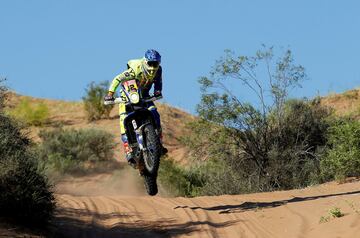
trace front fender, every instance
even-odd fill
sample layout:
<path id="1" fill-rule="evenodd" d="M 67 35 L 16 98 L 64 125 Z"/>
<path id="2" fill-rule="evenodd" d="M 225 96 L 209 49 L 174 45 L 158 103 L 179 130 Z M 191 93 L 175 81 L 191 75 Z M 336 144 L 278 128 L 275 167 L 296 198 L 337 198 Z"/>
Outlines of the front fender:
<path id="1" fill-rule="evenodd" d="M 150 124 L 152 123 L 148 122 L 143 124 L 135 130 L 136 138 L 137 141 L 139 146 L 140 150 L 144 151 L 145 150 L 144 143 L 144 127 L 149 124 Z"/>

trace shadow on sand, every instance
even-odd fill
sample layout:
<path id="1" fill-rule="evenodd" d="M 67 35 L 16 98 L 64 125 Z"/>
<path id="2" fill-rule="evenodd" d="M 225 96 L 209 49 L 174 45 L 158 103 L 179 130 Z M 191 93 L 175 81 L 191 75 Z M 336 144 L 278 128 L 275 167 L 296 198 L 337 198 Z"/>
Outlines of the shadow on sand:
<path id="1" fill-rule="evenodd" d="M 246 202 L 236 205 L 223 205 L 211 207 L 198 207 L 179 206 L 174 208 L 174 209 L 183 208 L 189 208 L 194 210 L 199 209 L 201 209 L 211 211 L 219 211 L 219 214 L 226 213 L 230 213 L 243 212 L 251 210 L 264 209 L 268 208 L 272 208 L 288 204 L 290 203 L 301 202 L 309 201 L 324 198 L 338 196 L 347 195 L 360 194 L 360 190 L 358 191 L 348 192 L 333 194 L 321 195 L 317 196 L 301 197 L 295 197 L 290 199 L 277 201 L 267 202 Z"/>
<path id="2" fill-rule="evenodd" d="M 102 214 L 90 212 L 84 209 L 61 209 L 52 223 L 53 225 L 52 231 L 50 235 L 51 237 L 60 238 L 64 237 L 68 238 L 75 237 L 86 237 L 119 238 L 117 237 L 126 238 L 140 238 L 156 237 L 163 238 L 189 234 L 198 231 L 204 231 L 204 227 L 201 226 L 206 224 L 210 228 L 217 228 L 229 226 L 239 221 L 217 222 L 199 221 L 180 223 L 174 219 L 169 219 L 165 218 L 154 221 L 147 221 L 131 215 L 126 215 L 119 213 L 114 213 Z M 108 224 L 106 226 L 102 225 L 104 223 Z"/>

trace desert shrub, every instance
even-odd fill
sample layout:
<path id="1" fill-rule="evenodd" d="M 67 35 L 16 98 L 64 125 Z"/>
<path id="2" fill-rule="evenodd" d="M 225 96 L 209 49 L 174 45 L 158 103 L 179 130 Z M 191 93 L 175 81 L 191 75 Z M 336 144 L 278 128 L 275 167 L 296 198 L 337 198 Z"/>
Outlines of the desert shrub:
<path id="1" fill-rule="evenodd" d="M 98 120 L 104 117 L 109 118 L 110 113 L 113 107 L 113 105 L 109 105 L 105 106 L 103 102 L 104 96 L 107 94 L 108 90 L 109 83 L 108 81 L 104 81 L 99 83 L 91 82 L 86 89 L 86 95 L 82 98 L 83 100 L 85 111 L 86 111 L 88 120 L 91 121 Z"/>
<path id="2" fill-rule="evenodd" d="M 331 110 L 325 107 L 321 106 L 319 101 L 315 100 L 310 101 L 306 100 L 290 100 L 285 103 L 282 125 L 271 119 L 272 126 L 267 136 L 268 142 L 267 152 L 268 162 L 266 170 L 266 183 L 269 188 L 282 189 L 286 189 L 302 187 L 319 182 L 320 164 L 321 157 L 325 148 L 327 141 L 326 133 L 331 124 Z"/>
<path id="3" fill-rule="evenodd" d="M 201 187 L 197 187 L 193 194 L 198 196 L 205 195 L 213 195 L 232 194 L 247 193 L 251 191 L 248 187 L 247 183 L 236 169 L 237 166 L 229 164 L 229 161 L 215 159 L 211 159 L 197 165 L 193 170 L 195 169 L 195 173 L 193 174 L 201 177 L 203 182 Z"/>
<path id="4" fill-rule="evenodd" d="M 49 110 L 47 106 L 43 103 L 33 103 L 32 105 L 28 99 L 22 99 L 18 105 L 11 111 L 11 115 L 22 122 L 26 123 L 28 125 L 41 126 L 45 124 L 49 121 Z"/>
<path id="5" fill-rule="evenodd" d="M 38 147 L 37 151 L 44 164 L 47 169 L 58 171 L 62 173 L 69 173 L 78 171 L 84 168 L 84 162 L 93 161 L 103 161 L 113 159 L 113 150 L 115 146 L 113 135 L 105 131 L 96 129 L 82 129 L 78 130 L 74 129 L 65 129 L 59 128 L 51 131 L 46 131 L 44 130 L 39 133 L 40 138 L 42 139 L 42 143 Z"/>
<path id="6" fill-rule="evenodd" d="M 298 87 L 301 81 L 307 78 L 304 67 L 295 64 L 290 50 L 285 51 L 283 55 L 275 59 L 273 47 L 260 50 L 253 56 L 235 56 L 233 52 L 226 51 L 225 56 L 217 60 L 209 76 L 200 78 L 201 90 L 201 101 L 197 108 L 200 119 L 192 123 L 190 127 L 191 133 L 185 141 L 190 148 L 195 158 L 204 159 L 224 160 L 226 166 L 222 167 L 228 176 L 228 181 L 234 187 L 225 191 L 232 194 L 232 191 L 245 192 L 266 191 L 295 188 L 313 184 L 319 181 L 319 162 L 327 141 L 326 132 L 329 126 L 328 119 L 332 112 L 321 105 L 318 99 L 312 100 L 290 100 L 288 96 L 291 89 Z M 254 97 L 252 103 L 244 101 L 240 91 L 236 91 L 239 84 L 252 92 Z M 207 187 L 212 182 L 206 182 Z"/>
<path id="7" fill-rule="evenodd" d="M 82 172 L 83 168 L 82 164 L 83 162 L 79 160 L 75 160 L 70 157 L 72 156 L 69 156 L 65 157 L 58 153 L 53 153 L 55 154 L 49 154 L 45 159 L 41 161 L 40 166 L 45 170 L 47 174 L 51 179 L 51 181 L 56 182 L 57 180 L 56 181 L 57 176 L 65 174 L 77 174 Z"/>
<path id="8" fill-rule="evenodd" d="M 244 193 L 248 192 L 246 185 L 246 181 L 242 181 L 238 173 L 228 164 L 223 160 L 216 160 L 212 159 L 205 161 L 199 163 L 195 162 L 191 165 L 185 168 L 175 164 L 175 162 L 170 159 L 166 159 L 161 162 L 158 179 L 160 183 L 171 195 L 175 196 L 196 197 L 194 196 L 210 195 L 233 194 Z"/>
<path id="9" fill-rule="evenodd" d="M 0 113 L 0 212 L 0 216 L 9 217 L 28 225 L 44 225 L 51 218 L 55 205 L 51 187 L 41 171 L 38 170 L 37 159 L 29 150 L 30 142 L 21 132 L 20 126 L 10 118 Z"/>
<path id="10" fill-rule="evenodd" d="M 354 90 L 350 90 L 343 93 L 345 94 L 343 94 L 347 99 L 354 100 L 358 99 L 359 95 L 358 94 L 358 90 L 356 89 L 352 89 Z"/>
<path id="11" fill-rule="evenodd" d="M 6 85 L 5 87 L 4 82 L 7 80 L 4 78 L 0 78 L 0 111 L 2 111 L 4 109 L 6 97 L 7 93 L 6 95 L 7 90 Z"/>
<path id="12" fill-rule="evenodd" d="M 175 196 L 191 196 L 192 194 L 193 187 L 194 185 L 189 181 L 187 172 L 184 168 L 177 165 L 170 159 L 164 159 L 161 161 L 161 165 L 158 174 L 158 180 L 160 184 L 164 187 L 165 187 L 166 191 Z"/>
<path id="13" fill-rule="evenodd" d="M 326 152 L 325 156 L 321 162 L 321 170 L 324 177 L 327 180 L 335 178 L 341 180 L 348 176 L 360 176 L 360 122 L 351 120 L 343 120 L 333 126 L 329 130 L 329 148 Z"/>
<path id="14" fill-rule="evenodd" d="M 333 207 L 333 208 L 329 210 L 329 214 L 334 218 L 338 218 L 343 216 L 345 215 L 341 210 L 341 209 L 337 207 Z"/>
<path id="15" fill-rule="evenodd" d="M 284 110 L 281 123 L 273 117 L 276 112 L 270 112 L 267 116 L 266 131 L 261 122 L 256 120 L 256 112 L 252 116 L 253 124 L 251 130 L 239 130 L 232 127 L 220 126 L 208 120 L 201 119 L 188 124 L 192 133 L 182 140 L 191 150 L 194 157 L 213 161 L 203 166 L 205 172 L 205 185 L 201 189 L 201 195 L 230 194 L 296 188 L 318 183 L 320 179 L 320 160 L 327 142 L 326 133 L 331 123 L 330 117 L 331 112 L 328 108 L 322 107 L 318 100 L 289 100 L 284 105 Z"/>

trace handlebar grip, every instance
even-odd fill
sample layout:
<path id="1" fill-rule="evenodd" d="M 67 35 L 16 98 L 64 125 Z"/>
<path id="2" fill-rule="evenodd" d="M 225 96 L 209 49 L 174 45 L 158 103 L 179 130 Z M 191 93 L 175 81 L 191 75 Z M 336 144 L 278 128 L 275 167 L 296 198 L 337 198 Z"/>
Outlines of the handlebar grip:
<path id="1" fill-rule="evenodd" d="M 115 101 L 104 101 L 104 105 L 111 105 L 115 104 Z"/>
<path id="2" fill-rule="evenodd" d="M 126 101 L 125 101 L 121 98 L 115 98 L 114 102 L 115 104 L 126 103 Z"/>
<path id="3" fill-rule="evenodd" d="M 154 96 L 152 97 L 151 97 L 147 99 L 145 99 L 145 102 L 155 101 L 164 98 L 162 96 L 158 97 Z"/>

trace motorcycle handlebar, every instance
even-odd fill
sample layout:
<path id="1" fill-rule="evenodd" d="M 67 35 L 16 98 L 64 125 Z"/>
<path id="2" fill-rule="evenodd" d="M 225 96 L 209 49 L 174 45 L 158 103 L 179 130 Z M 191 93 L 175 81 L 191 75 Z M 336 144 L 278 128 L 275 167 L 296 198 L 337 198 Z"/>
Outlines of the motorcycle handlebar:
<path id="1" fill-rule="evenodd" d="M 120 97 L 116 98 L 114 99 L 116 100 L 110 101 L 104 101 L 104 105 L 108 105 L 121 104 L 129 105 L 132 103 L 129 101 L 125 101 Z M 152 97 L 143 99 L 142 101 L 147 102 L 152 102 L 157 100 L 162 99 L 162 96 L 159 97 L 153 96 Z"/>

